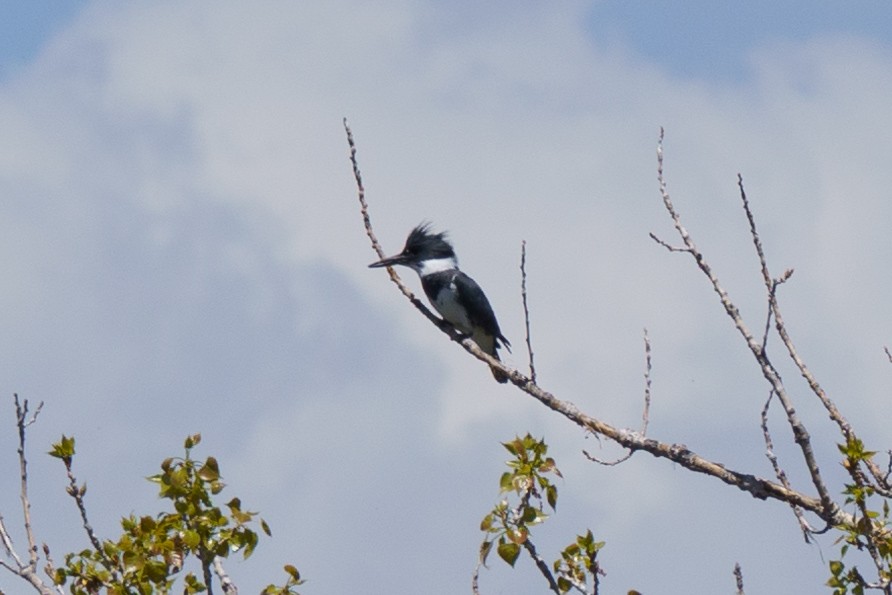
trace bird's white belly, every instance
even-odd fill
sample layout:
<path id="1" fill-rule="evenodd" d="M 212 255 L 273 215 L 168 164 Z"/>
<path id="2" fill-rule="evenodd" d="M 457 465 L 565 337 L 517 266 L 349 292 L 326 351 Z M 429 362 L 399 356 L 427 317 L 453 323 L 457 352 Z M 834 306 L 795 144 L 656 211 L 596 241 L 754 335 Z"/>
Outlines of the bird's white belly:
<path id="1" fill-rule="evenodd" d="M 459 306 L 454 298 L 454 293 L 448 289 L 443 289 L 437 296 L 433 304 L 435 308 L 445 320 L 449 322 L 462 332 L 466 334 L 471 334 L 474 329 L 463 308 Z"/>

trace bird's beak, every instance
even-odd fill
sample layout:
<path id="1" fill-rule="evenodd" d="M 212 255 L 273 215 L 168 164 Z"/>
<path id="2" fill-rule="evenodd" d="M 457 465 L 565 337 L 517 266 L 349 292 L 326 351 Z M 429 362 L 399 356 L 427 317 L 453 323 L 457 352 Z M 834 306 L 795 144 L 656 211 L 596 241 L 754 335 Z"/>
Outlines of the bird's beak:
<path id="1" fill-rule="evenodd" d="M 407 257 L 403 254 L 399 254 L 394 256 L 393 256 L 382 259 L 369 265 L 368 264 L 369 268 L 375 268 L 388 267 L 396 265 L 405 264 Z"/>

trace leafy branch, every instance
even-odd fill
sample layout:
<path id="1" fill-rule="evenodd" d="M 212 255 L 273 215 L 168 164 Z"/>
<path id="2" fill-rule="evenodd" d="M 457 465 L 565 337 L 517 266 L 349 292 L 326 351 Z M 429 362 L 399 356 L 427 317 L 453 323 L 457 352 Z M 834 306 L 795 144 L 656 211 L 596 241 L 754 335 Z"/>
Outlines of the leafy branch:
<path id="1" fill-rule="evenodd" d="M 553 513 L 556 509 L 558 490 L 549 476 L 562 477 L 553 458 L 547 456 L 548 445 L 542 440 L 537 440 L 528 435 L 502 444 L 513 457 L 505 464 L 510 468 L 500 476 L 500 493 L 505 495 L 481 521 L 480 529 L 487 534 L 480 547 L 479 561 L 472 580 L 476 594 L 480 565 L 485 566 L 493 547 L 504 562 L 514 567 L 522 551 L 525 550 L 547 582 L 550 590 L 558 595 L 574 590 L 584 594 L 597 594 L 601 570 L 596 558 L 604 543 L 595 541 L 590 530 L 579 536 L 561 552 L 560 556 L 550 567 L 539 554 L 532 539 L 531 528 L 548 520 L 549 516 L 545 511 L 546 505 Z M 591 591 L 587 585 L 591 577 Z"/>

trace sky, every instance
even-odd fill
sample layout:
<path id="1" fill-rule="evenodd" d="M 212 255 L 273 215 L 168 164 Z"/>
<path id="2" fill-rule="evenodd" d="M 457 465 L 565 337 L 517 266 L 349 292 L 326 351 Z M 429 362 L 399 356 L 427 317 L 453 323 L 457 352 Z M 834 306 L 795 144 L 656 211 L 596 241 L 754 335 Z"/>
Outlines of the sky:
<path id="1" fill-rule="evenodd" d="M 282 579 L 281 565 L 292 562 L 308 580 L 301 593 L 468 593 L 480 540 L 479 521 L 496 502 L 506 453 L 499 443 L 528 432 L 547 441 L 560 469 L 558 512 L 532 535 L 546 560 L 588 528 L 607 545 L 601 553 L 604 593 L 733 593 L 733 564 L 740 562 L 748 592 L 820 593 L 837 550 L 830 534 L 807 546 L 787 506 L 763 501 L 640 452 L 616 468 L 586 461 L 583 448 L 609 460 L 624 453 L 578 429 L 516 389 L 494 383 L 488 370 L 423 319 L 378 269 L 363 231 L 341 118 L 353 127 L 375 230 L 387 253 L 399 252 L 409 230 L 423 219 L 450 233 L 461 264 L 484 288 L 514 349 L 507 363 L 527 370 L 519 267 L 521 242 L 526 241 L 531 334 L 541 386 L 616 427 L 638 428 L 644 396 L 644 328 L 654 349 L 649 436 L 682 445 L 738 471 L 772 477 L 758 422 L 768 389 L 708 284 L 690 259 L 659 247 L 648 234 L 676 243 L 656 181 L 656 143 L 663 126 L 666 179 L 682 219 L 753 330 L 764 325 L 765 297 L 735 182 L 742 173 L 773 273 L 796 270 L 779 295 L 789 331 L 822 385 L 874 450 L 887 449 L 892 321 L 888 308 L 892 174 L 888 141 L 892 129 L 892 11 L 879 1 L 843 8 L 834 3 L 590 2 L 283 2 L 81 2 L 14 2 L 0 13 L 0 326 L 0 428 L 0 511 L 11 526 L 18 510 L 12 393 L 46 405 L 28 436 L 33 526 L 57 557 L 86 545 L 60 464 L 44 454 L 62 434 L 77 437 L 76 474 L 88 484 L 87 504 L 99 535 L 114 537 L 120 516 L 160 510 L 154 487 L 144 480 L 195 431 L 205 438 L 194 455 L 218 457 L 227 490 L 265 518 L 274 532 L 248 561 L 229 561 L 228 572 L 245 594 Z M 843 490 L 834 429 L 775 343 L 770 344 L 835 494 Z M 481 593 L 541 593 L 547 588 L 528 560 L 512 570 L 495 561 L 481 575 Z M 812 494 L 780 411 L 772 410 L 773 442 L 795 485 Z M 10 575 L 0 574 L 3 592 L 27 592 Z M 419 280 L 407 269 L 402 278 L 420 292 Z"/>

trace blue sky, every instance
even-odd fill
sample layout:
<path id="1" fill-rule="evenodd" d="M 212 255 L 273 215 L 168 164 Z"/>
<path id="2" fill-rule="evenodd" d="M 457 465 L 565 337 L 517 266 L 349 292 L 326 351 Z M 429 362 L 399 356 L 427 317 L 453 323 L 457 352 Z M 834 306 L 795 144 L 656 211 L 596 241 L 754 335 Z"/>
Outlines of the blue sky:
<path id="1" fill-rule="evenodd" d="M 483 285 L 515 350 L 507 362 L 525 369 L 518 269 L 520 242 L 525 241 L 539 378 L 546 388 L 617 427 L 638 427 L 642 393 L 642 328 L 648 327 L 655 351 L 651 436 L 688 447 L 738 470 L 771 476 L 757 423 L 767 387 L 693 263 L 654 245 L 647 233 L 673 239 L 655 184 L 657 134 L 666 127 L 666 177 L 686 224 L 753 328 L 761 328 L 765 299 L 737 197 L 736 175 L 743 173 L 774 272 L 796 268 L 781 297 L 790 329 L 823 384 L 875 450 L 887 448 L 889 364 L 881 348 L 892 342 L 888 281 L 892 114 L 892 12 L 876 2 L 845 12 L 836 5 L 752 3 L 723 11 L 712 3 L 598 3 L 457 5 L 422 1 L 294 3 L 270 2 L 75 3 L 62 10 L 41 1 L 4 8 L 0 79 L 0 312 L 0 391 L 47 403 L 30 439 L 38 536 L 60 553 L 85 546 L 56 461 L 41 455 L 63 432 L 78 439 L 77 474 L 90 485 L 89 502 L 99 532 L 112 536 L 118 517 L 159 504 L 145 478 L 194 431 L 204 435 L 201 453 L 217 455 L 230 491 L 266 517 L 275 532 L 248 563 L 232 563 L 231 573 L 244 592 L 256 592 L 292 562 L 310 579 L 306 593 L 454 593 L 467 591 L 480 539 L 479 521 L 495 501 L 504 455 L 500 442 L 527 431 L 546 438 L 563 471 L 560 511 L 535 537 L 549 558 L 586 526 L 608 545 L 602 554 L 607 592 L 730 593 L 734 562 L 742 564 L 749 592 L 819 593 L 835 545 L 805 546 L 790 511 L 641 455 L 616 468 L 595 467 L 579 454 L 600 445 L 509 387 L 495 386 L 488 371 L 421 319 L 376 269 L 358 214 L 341 117 L 351 120 L 378 237 L 391 253 L 421 219 L 450 231 L 463 267 Z M 786 366 L 798 408 L 818 442 L 823 472 L 841 489 L 833 427 Z M 541 580 L 527 564 L 512 572 L 496 564 L 481 576 L 483 593 L 526 592 Z M 805 481 L 789 433 L 775 415 L 775 444 L 795 482 Z M 0 477 L 16 477 L 13 433 L 0 431 Z M 0 511 L 14 519 L 15 488 L 0 489 Z M 342 554 L 350 547 L 362 552 L 345 567 Z M 0 574 L 0 589 L 16 592 L 9 578 Z"/>
<path id="2" fill-rule="evenodd" d="M 832 2 L 775 2 L 764 0 L 743 3 L 717 2 L 698 0 L 682 3 L 633 1 L 626 2 L 609 1 L 593 3 L 588 21 L 593 40 L 606 39 L 628 48 L 677 76 L 715 80 L 738 80 L 748 76 L 748 54 L 766 43 L 801 42 L 825 35 L 848 35 L 888 43 L 892 29 L 892 13 L 886 3 L 880 1 L 860 2 L 856 5 Z"/>
<path id="3" fill-rule="evenodd" d="M 701 78 L 734 80 L 746 76 L 748 52 L 766 42 L 801 41 L 824 35 L 851 35 L 887 44 L 892 30 L 892 12 L 882 0 L 858 3 L 857 7 L 834 2 L 808 3 L 795 2 L 779 3 L 767 0 L 743 3 L 718 3 L 705 0 L 686 2 L 682 5 L 671 2 L 644 2 L 639 0 L 626 2 L 606 1 L 591 3 L 586 22 L 593 43 L 618 44 L 679 76 Z M 0 72 L 4 78 L 33 59 L 47 41 L 88 4 L 85 0 L 75 0 L 61 4 L 44 0 L 29 2 L 11 2 L 4 6 L 0 26 Z M 456 5 L 450 5 L 449 11 L 461 12 Z M 475 11 L 473 5 L 463 7 L 469 13 Z"/>
<path id="4" fill-rule="evenodd" d="M 76 16 L 81 8 L 87 4 L 85 0 L 77 0 L 61 3 L 44 0 L 22 2 L 7 2 L 0 11 L 0 73 L 4 79 L 33 59 L 47 41 Z"/>

